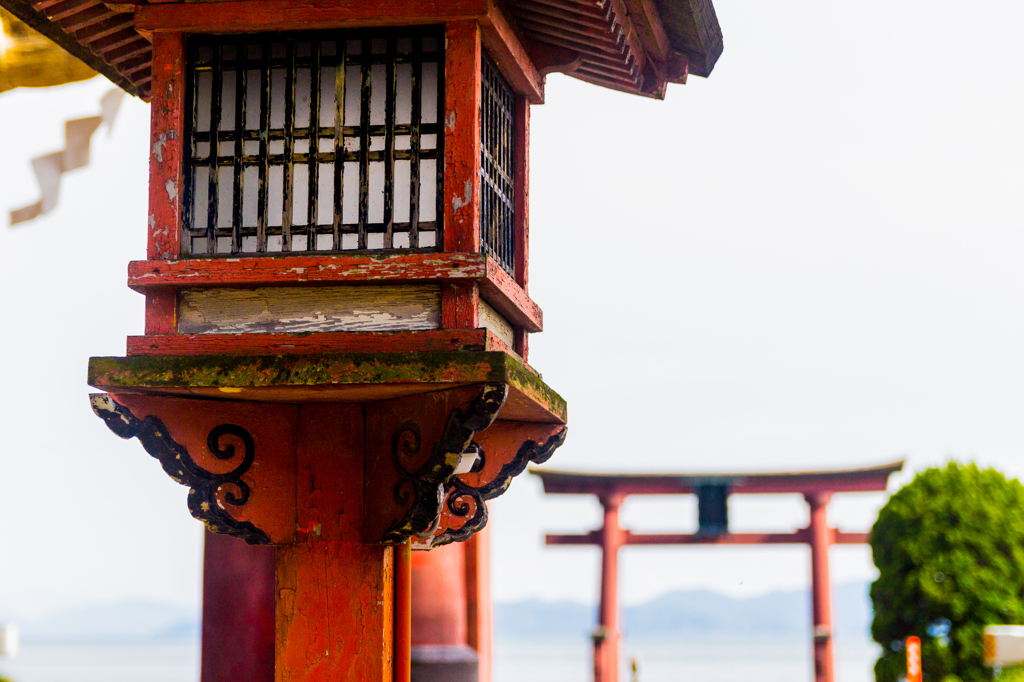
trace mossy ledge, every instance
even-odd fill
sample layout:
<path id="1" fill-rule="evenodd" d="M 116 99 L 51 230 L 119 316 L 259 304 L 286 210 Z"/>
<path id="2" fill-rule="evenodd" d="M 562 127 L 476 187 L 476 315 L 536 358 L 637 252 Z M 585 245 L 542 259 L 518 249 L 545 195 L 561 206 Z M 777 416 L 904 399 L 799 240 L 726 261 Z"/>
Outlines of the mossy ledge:
<path id="1" fill-rule="evenodd" d="M 135 390 L 181 388 L 254 388 L 296 386 L 327 386 L 367 384 L 437 383 L 442 384 L 509 383 L 564 420 L 567 414 L 566 402 L 533 371 L 512 355 L 502 352 L 417 352 L 381 353 L 243 356 L 159 356 L 93 357 L 89 361 L 88 384 L 104 390 L 130 389 Z"/>

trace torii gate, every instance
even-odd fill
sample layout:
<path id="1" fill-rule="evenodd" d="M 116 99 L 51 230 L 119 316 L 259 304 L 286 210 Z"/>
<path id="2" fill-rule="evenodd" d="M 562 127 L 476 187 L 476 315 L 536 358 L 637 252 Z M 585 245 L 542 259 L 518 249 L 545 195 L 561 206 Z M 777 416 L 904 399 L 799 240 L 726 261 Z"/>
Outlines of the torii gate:
<path id="1" fill-rule="evenodd" d="M 811 549 L 813 638 L 816 682 L 833 682 L 832 612 L 827 549 L 834 544 L 860 544 L 868 542 L 868 533 L 847 533 L 828 527 L 826 520 L 827 505 L 834 493 L 886 491 L 889 476 L 903 468 L 903 460 L 867 468 L 816 472 L 705 474 L 629 474 L 591 473 L 531 470 L 542 479 L 545 493 L 560 494 L 589 494 L 597 496 L 603 508 L 603 524 L 601 528 L 582 535 L 546 535 L 547 545 L 599 545 L 602 549 L 601 591 L 598 627 L 594 634 L 594 682 L 619 682 L 618 551 L 623 545 L 672 545 L 705 544 L 742 545 L 767 544 L 808 544 Z M 802 494 L 811 509 L 808 527 L 788 533 L 729 533 L 727 499 L 730 494 L 764 494 L 768 493 Z M 699 529 L 695 534 L 637 534 L 620 527 L 618 518 L 621 505 L 628 495 L 667 495 L 694 494 L 698 495 Z"/>

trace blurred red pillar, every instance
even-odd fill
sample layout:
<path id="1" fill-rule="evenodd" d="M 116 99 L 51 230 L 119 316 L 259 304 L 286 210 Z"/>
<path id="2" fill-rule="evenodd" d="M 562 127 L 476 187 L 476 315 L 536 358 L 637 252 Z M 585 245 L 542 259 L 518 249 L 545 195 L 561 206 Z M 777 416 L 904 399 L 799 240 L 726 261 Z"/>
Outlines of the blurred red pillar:
<path id="1" fill-rule="evenodd" d="M 593 635 L 594 651 L 594 682 L 618 682 L 619 674 L 619 612 L 617 596 L 618 577 L 617 572 L 619 550 L 624 542 L 623 534 L 619 524 L 619 509 L 624 498 L 620 494 L 600 498 L 604 513 L 603 524 L 600 532 L 602 551 L 601 592 L 598 629 Z"/>
<path id="2" fill-rule="evenodd" d="M 833 543 L 833 530 L 828 527 L 826 516 L 831 493 L 814 493 L 805 496 L 810 508 L 810 539 L 812 570 L 812 607 L 815 674 L 815 682 L 834 682 L 831 591 L 829 572 L 829 549 Z"/>
<path id="3" fill-rule="evenodd" d="M 249 545 L 243 540 L 206 531 L 204 540 L 201 682 L 275 682 L 275 547 Z"/>

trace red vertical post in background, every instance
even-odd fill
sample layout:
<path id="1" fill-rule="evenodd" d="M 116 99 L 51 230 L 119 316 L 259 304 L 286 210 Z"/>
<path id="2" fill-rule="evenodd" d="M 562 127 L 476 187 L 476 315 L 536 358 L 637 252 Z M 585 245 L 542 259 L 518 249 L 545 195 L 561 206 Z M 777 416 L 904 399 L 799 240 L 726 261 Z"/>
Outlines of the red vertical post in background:
<path id="1" fill-rule="evenodd" d="M 920 639 L 915 636 L 907 637 L 906 643 L 907 663 L 907 682 L 922 682 L 923 677 L 923 673 L 921 657 L 921 646 Z"/>
<path id="2" fill-rule="evenodd" d="M 618 682 L 619 674 L 619 612 L 617 596 L 618 574 L 618 554 L 623 542 L 623 535 L 619 523 L 619 509 L 624 498 L 620 494 L 600 498 L 604 513 L 601 534 L 602 557 L 601 592 L 598 629 L 593 633 L 595 682 Z"/>
<path id="3" fill-rule="evenodd" d="M 411 682 L 412 577 L 411 554 L 411 543 L 407 541 L 395 549 L 395 582 L 394 657 L 394 682 Z"/>
<path id="4" fill-rule="evenodd" d="M 248 545 L 244 540 L 205 531 L 204 558 L 201 682 L 273 682 L 275 678 L 274 658 L 275 634 L 275 548 L 270 546 Z"/>
<path id="5" fill-rule="evenodd" d="M 827 507 L 831 493 L 814 493 L 805 496 L 810 508 L 810 538 L 812 573 L 812 603 L 815 676 L 815 682 L 834 682 L 831 590 L 829 574 L 829 549 L 833 542 L 834 531 L 827 526 Z"/>
<path id="6" fill-rule="evenodd" d="M 465 543 L 465 578 L 467 598 L 467 644 L 478 653 L 478 682 L 490 682 L 492 673 L 493 619 L 490 586 L 490 548 L 489 526 L 482 529 Z"/>

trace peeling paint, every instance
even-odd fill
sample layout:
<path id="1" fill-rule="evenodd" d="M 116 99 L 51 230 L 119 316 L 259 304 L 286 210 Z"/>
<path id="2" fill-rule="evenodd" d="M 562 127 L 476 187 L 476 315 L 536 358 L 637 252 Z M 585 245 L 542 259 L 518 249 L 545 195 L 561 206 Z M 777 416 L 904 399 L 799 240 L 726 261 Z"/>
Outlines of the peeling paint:
<path id="1" fill-rule="evenodd" d="M 158 139 L 153 142 L 152 149 L 152 153 L 158 163 L 163 163 L 164 160 L 163 155 L 163 147 L 167 142 L 167 135 L 162 133 L 161 132 Z"/>
<path id="2" fill-rule="evenodd" d="M 450 110 L 446 117 L 445 124 L 447 130 L 454 132 L 457 122 L 457 114 L 455 110 Z"/>
<path id="3" fill-rule="evenodd" d="M 464 187 L 464 196 L 462 197 L 454 196 L 452 202 L 453 212 L 457 213 L 461 208 L 470 204 L 473 197 L 473 182 L 470 180 L 466 180 Z"/>
<path id="4" fill-rule="evenodd" d="M 177 197 L 177 189 L 176 184 L 172 179 L 168 179 L 165 184 L 165 188 L 168 196 L 169 202 L 174 202 Z"/>

